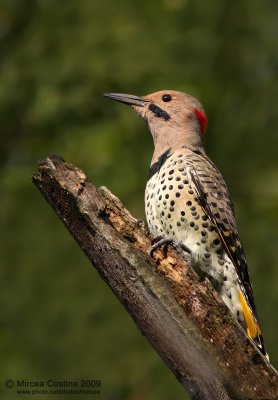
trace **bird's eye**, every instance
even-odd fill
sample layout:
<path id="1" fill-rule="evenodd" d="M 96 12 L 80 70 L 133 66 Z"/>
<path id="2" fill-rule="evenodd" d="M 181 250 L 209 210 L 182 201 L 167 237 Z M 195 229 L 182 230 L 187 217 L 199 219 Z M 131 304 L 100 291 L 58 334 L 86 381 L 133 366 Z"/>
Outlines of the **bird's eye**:
<path id="1" fill-rule="evenodd" d="M 172 96 L 169 94 L 164 94 L 162 97 L 162 101 L 165 102 L 170 102 L 172 100 Z"/>

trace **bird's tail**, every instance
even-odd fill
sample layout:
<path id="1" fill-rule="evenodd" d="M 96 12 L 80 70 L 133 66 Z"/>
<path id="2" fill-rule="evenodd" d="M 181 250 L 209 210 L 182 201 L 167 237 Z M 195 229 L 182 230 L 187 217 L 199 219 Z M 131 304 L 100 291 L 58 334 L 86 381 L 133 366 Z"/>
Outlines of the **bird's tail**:
<path id="1" fill-rule="evenodd" d="M 268 354 L 267 353 L 265 349 L 263 338 L 262 336 L 260 327 L 258 322 L 242 291 L 241 289 L 240 291 L 240 301 L 245 320 L 245 321 L 247 328 L 247 333 L 248 337 L 252 339 L 255 343 L 263 355 L 269 360 Z"/>

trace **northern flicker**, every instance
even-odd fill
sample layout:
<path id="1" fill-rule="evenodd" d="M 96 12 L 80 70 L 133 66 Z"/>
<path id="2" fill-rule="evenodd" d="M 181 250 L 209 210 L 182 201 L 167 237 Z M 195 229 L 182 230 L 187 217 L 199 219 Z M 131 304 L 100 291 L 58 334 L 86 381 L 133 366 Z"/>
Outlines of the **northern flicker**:
<path id="1" fill-rule="evenodd" d="M 148 226 L 157 243 L 154 247 L 168 241 L 181 245 L 194 268 L 203 275 L 208 277 L 234 316 L 245 330 L 248 336 L 253 340 L 264 355 L 266 354 L 256 312 L 252 288 L 246 260 L 236 224 L 233 205 L 225 182 L 220 172 L 206 154 L 204 147 L 204 138 L 208 121 L 203 108 L 197 99 L 187 94 L 170 90 L 165 90 L 141 97 L 125 94 L 109 93 L 104 96 L 131 106 L 147 123 L 152 134 L 154 143 L 154 150 L 145 193 L 145 209 Z"/>

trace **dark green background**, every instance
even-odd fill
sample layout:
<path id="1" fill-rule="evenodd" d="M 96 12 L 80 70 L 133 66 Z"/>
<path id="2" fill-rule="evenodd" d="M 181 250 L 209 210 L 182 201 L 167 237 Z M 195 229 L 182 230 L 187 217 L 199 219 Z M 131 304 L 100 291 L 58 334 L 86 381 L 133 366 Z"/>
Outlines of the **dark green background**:
<path id="1" fill-rule="evenodd" d="M 235 204 L 238 223 L 250 266 L 256 300 L 267 348 L 272 362 L 277 363 L 277 275 L 278 168 L 277 157 L 278 135 L 277 127 L 278 1 L 178 0 L 147 1 L 111 0 L 2 0 L 0 12 L 0 130 L 1 240 L 0 342 L 1 356 L 1 387 L 4 378 L 57 379 L 101 378 L 103 386 L 101 400 L 162 400 L 187 398 L 182 388 L 137 329 L 126 312 L 97 274 L 56 216 L 30 181 L 38 160 L 52 152 L 61 155 L 68 161 L 84 169 L 96 185 L 105 185 L 120 198 L 136 217 L 144 218 L 143 195 L 152 149 L 152 140 L 143 122 L 128 108 L 103 98 L 101 93 L 112 91 L 142 95 L 161 89 L 176 89 L 197 96 L 202 102 L 208 115 L 207 152 L 224 174 Z M 1 399 L 16 399 L 15 391 L 2 389 Z"/>

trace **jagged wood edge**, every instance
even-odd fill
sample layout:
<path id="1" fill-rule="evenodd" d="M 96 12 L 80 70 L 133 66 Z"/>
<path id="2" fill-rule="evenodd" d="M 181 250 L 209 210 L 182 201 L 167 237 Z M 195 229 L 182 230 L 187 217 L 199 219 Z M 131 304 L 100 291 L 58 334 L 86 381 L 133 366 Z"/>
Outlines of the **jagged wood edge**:
<path id="1" fill-rule="evenodd" d="M 52 155 L 39 164 L 39 172 L 33 176 L 33 181 L 54 209 L 97 270 L 131 315 L 138 327 L 147 338 L 182 384 L 195 399 L 236 399 L 273 400 L 277 398 L 277 373 L 254 346 L 231 316 L 228 309 L 207 280 L 201 281 L 187 263 L 172 249 L 155 252 L 155 259 L 150 258 L 150 238 L 142 226 L 106 188 L 97 189 L 81 170 L 65 162 L 59 157 Z"/>

